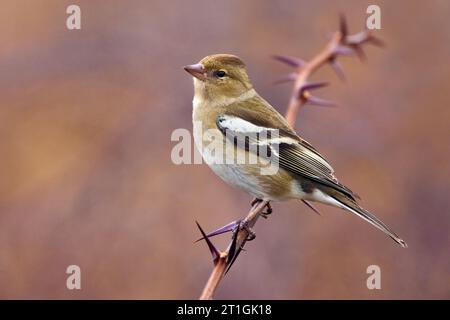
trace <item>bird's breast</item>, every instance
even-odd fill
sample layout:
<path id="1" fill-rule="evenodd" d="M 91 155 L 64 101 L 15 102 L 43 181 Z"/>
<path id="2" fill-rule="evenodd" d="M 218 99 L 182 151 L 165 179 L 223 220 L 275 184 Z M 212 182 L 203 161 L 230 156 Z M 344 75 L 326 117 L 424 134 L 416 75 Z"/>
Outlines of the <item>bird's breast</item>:
<path id="1" fill-rule="evenodd" d="M 211 107 L 203 100 L 194 98 L 193 103 L 193 135 L 196 147 L 201 154 L 203 159 L 213 171 L 216 174 L 223 180 L 232 186 L 240 188 L 258 198 L 268 200 L 282 200 L 293 197 L 292 190 L 292 176 L 287 172 L 280 168 L 274 175 L 264 175 L 262 168 L 265 160 L 259 158 L 257 163 L 253 162 L 249 163 L 249 152 L 244 149 L 235 146 L 231 141 L 227 139 L 217 127 L 216 122 L 217 117 L 227 111 L 220 107 Z"/>

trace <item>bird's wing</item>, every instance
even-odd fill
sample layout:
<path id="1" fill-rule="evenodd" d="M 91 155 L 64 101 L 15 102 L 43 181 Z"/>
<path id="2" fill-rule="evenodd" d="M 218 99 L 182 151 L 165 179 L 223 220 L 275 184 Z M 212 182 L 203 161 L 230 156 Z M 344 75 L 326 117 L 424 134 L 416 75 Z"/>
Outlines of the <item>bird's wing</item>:
<path id="1" fill-rule="evenodd" d="M 221 114 L 217 117 L 216 122 L 218 129 L 230 140 L 240 148 L 244 148 L 249 151 L 256 150 L 260 148 L 251 148 L 252 145 L 270 147 L 268 156 L 277 158 L 278 163 L 281 168 L 300 176 L 309 179 L 337 190 L 354 199 L 355 195 L 352 191 L 340 183 L 334 175 L 334 170 L 322 155 L 310 144 L 301 138 L 290 128 L 282 117 L 269 105 L 276 114 L 269 112 L 256 112 L 247 106 L 245 101 L 230 106 Z M 239 144 L 238 141 L 243 142 Z"/>

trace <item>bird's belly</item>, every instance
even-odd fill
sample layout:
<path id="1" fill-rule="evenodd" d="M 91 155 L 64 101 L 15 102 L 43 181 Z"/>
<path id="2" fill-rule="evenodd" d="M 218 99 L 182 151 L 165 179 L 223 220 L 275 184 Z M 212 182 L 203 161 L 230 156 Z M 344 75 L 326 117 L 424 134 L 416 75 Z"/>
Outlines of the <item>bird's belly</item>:
<path id="1" fill-rule="evenodd" d="M 272 175 L 268 174 L 264 169 L 264 161 L 260 159 L 257 164 L 253 162 L 249 163 L 248 153 L 243 149 L 236 147 L 226 139 L 218 129 L 210 130 L 206 130 L 200 126 L 194 126 L 194 140 L 197 148 L 201 154 L 204 160 L 213 171 L 216 174 L 223 180 L 230 185 L 241 189 L 257 198 L 267 200 L 283 200 L 293 198 L 291 183 L 286 181 L 286 179 L 291 180 L 291 178 L 287 172 L 281 169 Z"/>
<path id="2" fill-rule="evenodd" d="M 279 169 L 274 175 L 264 175 L 263 164 L 252 164 L 236 162 L 237 158 L 243 159 L 245 151 L 238 148 L 233 150 L 236 154 L 229 157 L 231 150 L 228 150 L 224 158 L 216 158 L 207 147 L 203 149 L 202 155 L 204 160 L 213 171 L 216 174 L 223 180 L 230 185 L 241 189 L 259 199 L 280 201 L 286 199 L 293 198 L 290 181 L 290 177 L 286 171 Z M 220 161 L 223 159 L 227 162 Z"/>
<path id="3" fill-rule="evenodd" d="M 246 173 L 245 166 L 243 165 L 217 164 L 212 163 L 208 165 L 219 177 L 227 183 L 234 187 L 237 187 L 243 190 L 260 199 L 264 199 L 271 200 L 270 192 L 261 186 L 257 178 Z"/>

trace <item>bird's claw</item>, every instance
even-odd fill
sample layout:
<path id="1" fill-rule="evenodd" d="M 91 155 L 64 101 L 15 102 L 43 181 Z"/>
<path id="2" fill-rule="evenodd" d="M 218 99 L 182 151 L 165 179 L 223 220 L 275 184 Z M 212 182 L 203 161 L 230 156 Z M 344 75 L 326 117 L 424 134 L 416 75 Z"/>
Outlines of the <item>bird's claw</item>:
<path id="1" fill-rule="evenodd" d="M 251 207 L 255 206 L 255 205 L 263 200 L 256 198 L 254 198 L 251 203 Z"/>
<path id="2" fill-rule="evenodd" d="M 256 233 L 252 230 L 249 228 L 247 230 L 248 234 L 249 233 L 246 240 L 249 241 L 251 241 L 255 239 L 256 237 Z"/>
<path id="3" fill-rule="evenodd" d="M 256 238 L 256 234 L 250 226 L 249 226 L 247 221 L 242 221 L 239 226 L 240 227 L 236 228 L 236 231 L 234 232 L 238 232 L 240 230 L 246 230 L 248 234 L 246 240 L 247 241 L 251 241 L 255 239 Z"/>
<path id="4" fill-rule="evenodd" d="M 261 211 L 260 213 L 262 217 L 267 219 L 268 217 L 268 215 L 272 214 L 273 210 L 271 204 L 268 202 L 265 207 L 265 210 Z"/>
<path id="5" fill-rule="evenodd" d="M 265 206 L 265 210 L 264 210 L 260 212 L 260 216 L 266 219 L 273 211 L 272 207 L 270 203 L 271 202 L 267 202 L 267 203 Z M 260 199 L 256 198 L 252 200 L 251 205 L 253 207 L 258 203 L 262 201 L 264 201 Z"/>

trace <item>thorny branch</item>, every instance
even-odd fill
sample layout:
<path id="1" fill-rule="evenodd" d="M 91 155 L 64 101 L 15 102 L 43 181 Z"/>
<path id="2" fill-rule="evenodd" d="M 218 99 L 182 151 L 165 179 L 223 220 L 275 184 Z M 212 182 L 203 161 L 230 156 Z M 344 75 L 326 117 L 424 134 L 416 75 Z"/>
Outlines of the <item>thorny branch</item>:
<path id="1" fill-rule="evenodd" d="M 306 104 L 321 106 L 335 106 L 333 102 L 322 99 L 312 95 L 311 91 L 327 86 L 329 83 L 322 82 L 312 83 L 307 80 L 316 70 L 325 65 L 330 65 L 341 80 L 345 80 L 343 71 L 337 59 L 341 56 L 357 55 L 362 60 L 367 59 L 363 50 L 363 45 L 370 43 L 379 47 L 384 46 L 383 42 L 374 36 L 370 31 L 366 29 L 356 34 L 349 35 L 345 19 L 341 14 L 339 31 L 334 32 L 325 48 L 308 61 L 286 56 L 274 56 L 275 59 L 294 68 L 293 72 L 278 80 L 277 83 L 294 82 L 292 93 L 285 116 L 288 123 L 293 127 L 296 121 L 299 109 Z M 251 230 L 261 216 L 266 218 L 271 211 L 270 201 L 255 199 L 249 212 L 245 218 L 231 223 L 209 234 L 205 233 L 197 222 L 202 236 L 201 240 L 205 240 L 213 258 L 214 267 L 199 299 L 212 299 L 217 288 L 223 277 L 230 268 L 247 242 L 255 237 Z M 219 252 L 208 238 L 226 232 L 233 232 L 232 240 L 225 251 Z M 309 202 L 303 201 L 308 207 L 318 213 L 317 209 Z"/>

